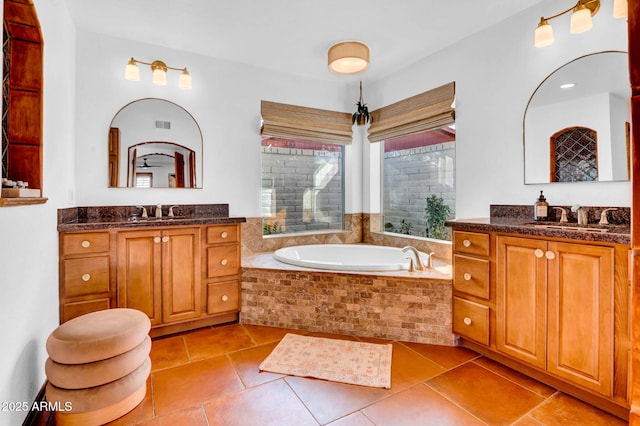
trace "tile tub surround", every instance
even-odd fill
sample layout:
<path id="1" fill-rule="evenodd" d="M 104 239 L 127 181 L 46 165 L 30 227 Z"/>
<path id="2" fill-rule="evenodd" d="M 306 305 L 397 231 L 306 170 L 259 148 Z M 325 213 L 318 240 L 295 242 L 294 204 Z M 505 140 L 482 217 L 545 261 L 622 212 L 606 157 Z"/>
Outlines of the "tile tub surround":
<path id="1" fill-rule="evenodd" d="M 381 232 L 381 214 L 369 213 L 344 214 L 344 231 L 326 232 L 310 234 L 286 234 L 264 237 L 262 233 L 262 218 L 247 218 L 242 227 L 242 251 L 243 257 L 264 253 L 271 253 L 280 248 L 298 245 L 313 244 L 354 244 L 363 243 L 388 246 L 401 248 L 410 244 L 425 253 L 435 252 L 434 258 L 451 264 L 452 254 L 451 243 L 447 241 L 437 241 L 414 237 L 409 237 Z"/>
<path id="2" fill-rule="evenodd" d="M 275 260 L 271 254 L 261 254 L 243 258 L 241 291 L 242 295 L 240 320 L 242 324 L 260 325 L 318 332 L 324 332 L 363 337 L 381 338 L 409 342 L 454 346 L 456 341 L 452 331 L 452 282 L 450 272 L 445 265 L 440 271 L 415 272 L 401 271 L 356 273 L 325 271 L 284 264 Z"/>

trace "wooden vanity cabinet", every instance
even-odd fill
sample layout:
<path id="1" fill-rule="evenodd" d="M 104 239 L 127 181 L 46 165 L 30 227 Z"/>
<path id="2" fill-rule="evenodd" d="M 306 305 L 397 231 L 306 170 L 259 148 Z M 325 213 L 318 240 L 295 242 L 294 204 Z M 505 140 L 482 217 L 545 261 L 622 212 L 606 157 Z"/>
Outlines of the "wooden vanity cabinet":
<path id="1" fill-rule="evenodd" d="M 240 305 L 240 224 L 234 224 L 129 228 L 114 228 L 100 231 L 60 232 L 60 318 L 62 323 L 74 317 L 90 312 L 118 307 L 134 308 L 148 314 L 152 325 L 151 335 L 155 336 L 173 333 L 204 326 L 238 320 Z"/>
<path id="2" fill-rule="evenodd" d="M 461 336 L 463 344 L 484 354 L 622 417 L 627 409 L 629 356 L 629 246 L 616 244 L 555 239 L 489 232 L 485 233 L 454 229 L 454 276 L 453 331 Z M 489 273 L 481 272 L 478 261 L 486 262 Z M 480 250 L 479 240 L 488 242 L 489 248 Z M 485 286 L 484 279 L 488 274 L 490 282 Z M 488 330 L 488 337 L 478 330 Z M 469 252 L 475 246 L 476 252 Z"/>
<path id="3" fill-rule="evenodd" d="M 64 322 L 87 313 L 114 307 L 116 303 L 115 269 L 112 261 L 115 245 L 109 232 L 103 231 L 87 231 L 85 232 L 71 232 L 61 234 L 59 241 L 60 299 L 60 321 Z"/>
<path id="4" fill-rule="evenodd" d="M 118 306 L 137 309 L 147 314 L 151 320 L 152 326 L 197 318 L 202 315 L 200 252 L 200 227 L 194 228 L 171 228 L 118 232 L 118 251 L 117 260 L 118 282 Z"/>

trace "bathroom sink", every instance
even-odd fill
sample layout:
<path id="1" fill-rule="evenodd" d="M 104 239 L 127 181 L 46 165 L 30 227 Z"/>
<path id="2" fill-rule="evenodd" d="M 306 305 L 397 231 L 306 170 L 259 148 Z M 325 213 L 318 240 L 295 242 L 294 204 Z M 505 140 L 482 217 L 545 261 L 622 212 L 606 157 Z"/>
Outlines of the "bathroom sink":
<path id="1" fill-rule="evenodd" d="M 544 223 L 533 223 L 532 225 L 537 228 L 554 229 L 569 231 L 583 232 L 604 233 L 608 232 L 610 230 L 606 227 L 600 227 L 596 225 L 592 227 L 586 226 L 580 226 L 573 223 L 567 223 L 563 224 L 559 223 L 548 224 Z"/>

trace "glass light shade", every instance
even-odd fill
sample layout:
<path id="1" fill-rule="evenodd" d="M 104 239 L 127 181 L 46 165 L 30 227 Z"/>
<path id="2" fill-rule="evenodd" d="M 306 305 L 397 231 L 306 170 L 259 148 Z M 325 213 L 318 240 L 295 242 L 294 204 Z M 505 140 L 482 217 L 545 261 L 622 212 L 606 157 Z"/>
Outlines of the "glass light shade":
<path id="1" fill-rule="evenodd" d="M 152 79 L 152 83 L 156 85 L 163 86 L 165 86 L 167 83 L 166 71 L 165 71 L 161 69 L 155 69 L 153 70 Z"/>
<path id="2" fill-rule="evenodd" d="M 329 48 L 328 57 L 328 66 L 331 71 L 338 74 L 355 74 L 363 72 L 368 68 L 369 60 L 369 48 L 363 43 L 355 41 L 346 41 L 335 44 Z"/>
<path id="3" fill-rule="evenodd" d="M 187 90 L 191 90 L 192 88 L 192 82 L 191 77 L 186 68 L 182 71 L 182 72 L 179 78 L 179 88 L 182 89 Z"/>
<path id="4" fill-rule="evenodd" d="M 628 16 L 628 1 L 626 0 L 614 0 L 613 9 L 613 17 L 616 18 L 624 18 Z"/>
<path id="5" fill-rule="evenodd" d="M 583 5 L 579 5 L 574 11 L 571 16 L 570 25 L 570 34 L 579 34 L 587 31 L 591 29 L 593 25 L 592 20 L 591 11 Z"/>
<path id="6" fill-rule="evenodd" d="M 140 76 L 139 69 L 136 63 L 132 60 L 126 65 L 125 70 L 125 79 L 131 81 L 138 81 L 140 80 Z"/>
<path id="7" fill-rule="evenodd" d="M 545 47 L 554 43 L 554 37 L 552 28 L 548 21 L 542 18 L 535 32 L 534 37 L 534 46 L 537 48 Z"/>

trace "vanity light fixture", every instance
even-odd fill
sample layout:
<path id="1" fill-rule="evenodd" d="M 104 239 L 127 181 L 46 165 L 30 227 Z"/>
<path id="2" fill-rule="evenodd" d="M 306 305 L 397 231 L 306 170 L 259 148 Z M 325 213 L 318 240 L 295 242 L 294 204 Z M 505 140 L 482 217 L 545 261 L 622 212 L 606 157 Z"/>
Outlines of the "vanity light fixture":
<path id="1" fill-rule="evenodd" d="M 355 41 L 343 41 L 330 46 L 328 53 L 328 66 L 331 72 L 338 74 L 356 74 L 364 72 L 368 68 L 369 62 L 369 49 L 367 45 L 361 42 Z"/>
<path id="2" fill-rule="evenodd" d="M 149 65 L 152 71 L 152 84 L 163 86 L 167 84 L 167 70 L 173 70 L 182 71 L 181 76 L 180 74 L 178 85 L 180 89 L 188 90 L 192 89 L 192 84 L 191 77 L 186 67 L 184 68 L 178 68 L 167 66 L 163 61 L 157 60 L 150 63 L 138 60 L 132 57 L 125 68 L 125 79 L 131 81 L 140 81 L 140 72 L 137 64 Z"/>
<path id="3" fill-rule="evenodd" d="M 600 0 L 579 0 L 576 4 L 570 8 L 557 14 L 547 18 L 541 17 L 538 26 L 535 31 L 534 40 L 534 45 L 538 48 L 547 46 L 553 44 L 554 40 L 553 31 L 549 21 L 572 11 L 569 32 L 572 34 L 579 34 L 587 31 L 591 29 L 593 25 L 592 18 L 600 9 Z M 614 18 L 620 18 L 627 17 L 627 12 L 628 6 L 627 0 L 614 0 L 613 15 Z"/>

